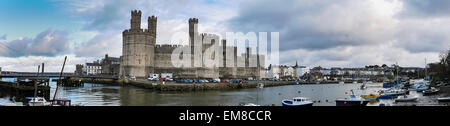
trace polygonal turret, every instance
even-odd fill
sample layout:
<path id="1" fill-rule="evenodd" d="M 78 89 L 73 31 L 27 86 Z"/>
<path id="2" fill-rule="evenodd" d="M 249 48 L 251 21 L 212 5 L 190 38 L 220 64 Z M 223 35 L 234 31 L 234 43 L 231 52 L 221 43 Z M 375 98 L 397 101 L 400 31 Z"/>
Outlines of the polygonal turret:
<path id="1" fill-rule="evenodd" d="M 153 15 L 149 17 L 148 18 L 148 29 L 152 36 L 156 37 L 157 22 L 157 17 Z"/>
<path id="2" fill-rule="evenodd" d="M 139 9 L 139 11 L 137 10 L 133 10 L 131 13 L 131 29 L 135 30 L 136 29 L 141 29 L 141 17 L 142 13 Z"/>

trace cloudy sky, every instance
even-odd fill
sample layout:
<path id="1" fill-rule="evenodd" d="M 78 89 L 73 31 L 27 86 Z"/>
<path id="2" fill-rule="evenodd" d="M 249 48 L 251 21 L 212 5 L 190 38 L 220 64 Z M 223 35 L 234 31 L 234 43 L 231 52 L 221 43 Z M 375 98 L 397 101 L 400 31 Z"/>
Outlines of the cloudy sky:
<path id="1" fill-rule="evenodd" d="M 69 57 L 66 72 L 73 72 L 76 64 L 98 59 L 107 54 L 117 57 L 121 55 L 122 39 L 121 32 L 129 27 L 130 11 L 137 9 L 143 11 L 142 28 L 147 27 L 146 17 L 153 15 L 158 16 L 157 43 L 170 43 L 170 37 L 177 32 L 188 32 L 187 20 L 192 17 L 199 18 L 199 32 L 225 34 L 225 32 L 280 32 L 280 63 L 287 65 L 293 65 L 297 59 L 299 64 L 312 67 L 317 66 L 329 67 L 333 66 L 342 67 L 362 67 L 366 65 L 393 64 L 397 62 L 402 66 L 415 66 L 424 67 L 425 57 L 429 63 L 438 61 L 438 54 L 450 48 L 450 1 L 446 0 L 303 0 L 160 0 L 35 0 L 1 0 L 0 5 L 0 66 L 3 70 L 14 71 L 34 71 L 39 63 L 45 62 L 47 71 L 58 71 L 61 67 L 64 55 Z"/>

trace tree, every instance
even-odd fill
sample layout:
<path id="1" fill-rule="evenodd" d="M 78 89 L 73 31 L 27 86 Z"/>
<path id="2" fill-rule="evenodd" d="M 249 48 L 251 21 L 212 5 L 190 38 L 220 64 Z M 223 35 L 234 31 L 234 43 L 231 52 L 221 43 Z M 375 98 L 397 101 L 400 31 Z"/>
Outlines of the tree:
<path id="1" fill-rule="evenodd" d="M 450 77 L 450 50 L 444 52 L 439 55 L 440 59 L 440 62 L 436 63 L 432 63 L 428 64 L 429 68 L 429 72 L 431 72 L 433 77 L 433 80 L 436 81 L 444 81 L 448 82 Z"/>

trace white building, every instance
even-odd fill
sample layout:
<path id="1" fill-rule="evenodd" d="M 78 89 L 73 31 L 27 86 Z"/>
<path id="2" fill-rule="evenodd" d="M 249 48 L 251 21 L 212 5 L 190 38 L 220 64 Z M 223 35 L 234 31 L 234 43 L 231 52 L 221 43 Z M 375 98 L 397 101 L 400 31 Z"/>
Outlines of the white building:
<path id="1" fill-rule="evenodd" d="M 308 67 L 297 67 L 296 70 L 297 68 L 296 73 L 297 71 L 296 77 L 299 78 L 307 73 L 311 72 L 310 71 L 310 68 Z"/>
<path id="2" fill-rule="evenodd" d="M 98 75 L 102 73 L 102 65 L 98 62 L 95 62 L 91 63 L 86 63 L 86 74 L 89 75 Z"/>

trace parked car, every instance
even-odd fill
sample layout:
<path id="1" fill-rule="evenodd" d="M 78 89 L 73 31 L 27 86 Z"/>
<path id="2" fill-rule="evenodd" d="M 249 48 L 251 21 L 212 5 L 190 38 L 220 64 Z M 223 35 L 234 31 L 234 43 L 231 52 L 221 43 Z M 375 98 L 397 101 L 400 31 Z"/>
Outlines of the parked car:
<path id="1" fill-rule="evenodd" d="M 158 78 L 148 78 L 149 81 L 158 81 Z"/>

